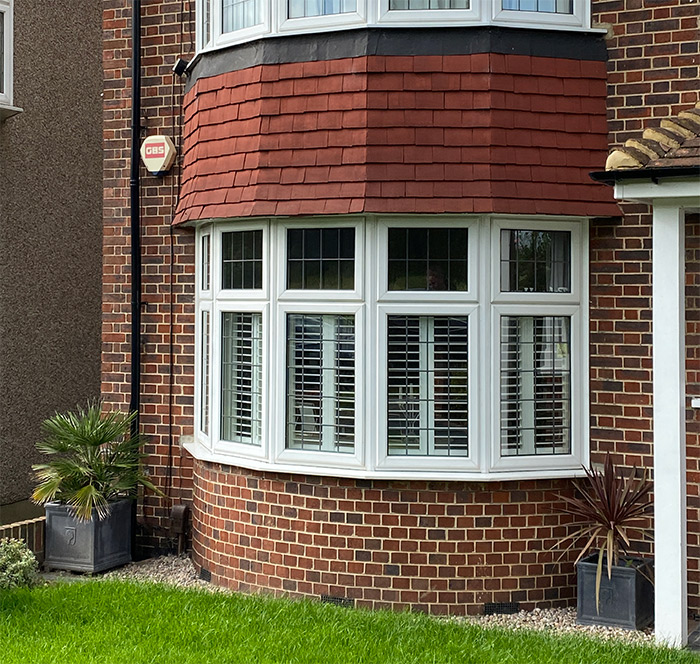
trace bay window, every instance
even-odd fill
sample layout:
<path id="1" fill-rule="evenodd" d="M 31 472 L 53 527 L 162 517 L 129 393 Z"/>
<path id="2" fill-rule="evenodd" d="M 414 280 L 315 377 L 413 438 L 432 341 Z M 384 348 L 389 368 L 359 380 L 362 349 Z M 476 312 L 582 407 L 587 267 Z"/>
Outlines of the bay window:
<path id="1" fill-rule="evenodd" d="M 197 426 L 194 455 L 249 467 L 358 477 L 508 478 L 561 476 L 577 472 L 587 455 L 586 410 L 585 220 L 428 216 L 411 218 L 353 217 L 206 223 L 198 230 Z"/>
<path id="2" fill-rule="evenodd" d="M 197 0 L 197 50 L 207 50 L 266 36 L 381 25 L 405 27 L 471 25 L 493 25 L 553 29 L 590 29 L 590 0 L 379 0 L 373 3 L 366 0 Z"/>

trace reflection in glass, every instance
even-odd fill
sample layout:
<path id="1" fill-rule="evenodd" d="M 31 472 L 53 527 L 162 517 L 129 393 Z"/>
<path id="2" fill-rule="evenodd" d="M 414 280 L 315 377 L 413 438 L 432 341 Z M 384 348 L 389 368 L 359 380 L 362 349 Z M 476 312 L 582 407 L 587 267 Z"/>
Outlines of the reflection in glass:
<path id="1" fill-rule="evenodd" d="M 512 292 L 567 293 L 571 291 L 571 237 L 569 232 L 563 231 L 501 230 L 501 292 Z"/>
<path id="2" fill-rule="evenodd" d="M 250 231 L 243 231 L 227 232 L 222 234 L 222 289 L 262 289 L 262 272 L 263 268 L 262 247 L 263 241 L 262 230 L 254 230 Z"/>
<path id="3" fill-rule="evenodd" d="M 557 316 L 504 316 L 501 320 L 500 338 L 501 454 L 505 456 L 517 456 L 567 454 L 571 452 L 571 322 L 569 317 Z"/>
<path id="4" fill-rule="evenodd" d="M 287 229 L 287 289 L 329 290 L 354 290 L 354 270 L 355 236 L 354 228 L 323 228 L 321 229 Z"/>
<path id="5" fill-rule="evenodd" d="M 388 240 L 389 244 L 388 259 L 388 282 L 390 291 L 466 291 L 468 287 L 467 280 L 467 269 L 468 265 L 467 248 L 468 229 L 461 228 L 390 228 Z"/>

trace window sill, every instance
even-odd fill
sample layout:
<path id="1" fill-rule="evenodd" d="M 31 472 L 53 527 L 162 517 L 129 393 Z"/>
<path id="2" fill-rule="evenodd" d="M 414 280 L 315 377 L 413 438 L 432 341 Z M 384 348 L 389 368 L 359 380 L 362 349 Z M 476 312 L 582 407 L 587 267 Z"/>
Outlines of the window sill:
<path id="1" fill-rule="evenodd" d="M 22 108 L 17 107 L 5 104 L 0 104 L 0 122 L 1 122 L 24 111 Z"/>
<path id="2" fill-rule="evenodd" d="M 244 468 L 249 470 L 320 476 L 381 480 L 419 480 L 487 482 L 528 480 L 562 479 L 584 477 L 585 473 L 582 468 L 546 469 L 490 472 L 458 471 L 451 470 L 439 471 L 393 470 L 381 469 L 376 470 L 358 469 L 291 464 L 273 463 L 266 460 L 235 456 L 218 452 L 214 452 L 199 442 L 192 436 L 182 436 L 179 443 L 191 456 L 200 461 Z"/>

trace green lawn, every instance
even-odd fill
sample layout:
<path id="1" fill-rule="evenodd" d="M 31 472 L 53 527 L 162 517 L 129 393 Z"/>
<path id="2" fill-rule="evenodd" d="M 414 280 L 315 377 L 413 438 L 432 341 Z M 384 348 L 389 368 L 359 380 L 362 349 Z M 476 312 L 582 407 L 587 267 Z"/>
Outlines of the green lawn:
<path id="1" fill-rule="evenodd" d="M 156 585 L 100 580 L 83 583 L 60 584 L 32 589 L 0 592 L 0 663 L 5 664 L 142 664 L 155 663 L 190 664 L 256 663 L 361 664 L 450 664 L 606 663 L 617 664 L 687 663 L 698 664 L 699 659 L 686 652 L 614 644 L 577 637 L 555 637 L 532 632 L 491 630 L 435 620 L 422 615 L 351 610 L 310 602 L 299 602 L 181 590 Z"/>

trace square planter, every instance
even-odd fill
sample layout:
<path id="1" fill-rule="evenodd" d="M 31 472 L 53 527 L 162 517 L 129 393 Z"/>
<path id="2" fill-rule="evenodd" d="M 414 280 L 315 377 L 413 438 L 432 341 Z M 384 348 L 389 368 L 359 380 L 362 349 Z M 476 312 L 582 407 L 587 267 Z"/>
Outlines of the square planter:
<path id="1" fill-rule="evenodd" d="M 99 520 L 93 510 L 93 518 L 87 522 L 80 522 L 72 516 L 66 506 L 58 503 L 50 503 L 46 505 L 46 548 L 44 566 L 47 570 L 54 569 L 94 573 L 104 571 L 131 562 L 131 510 L 132 500 L 125 499 L 111 504 L 111 512 L 105 520 Z"/>
<path id="2" fill-rule="evenodd" d="M 651 624 L 654 617 L 654 593 L 651 581 L 653 570 L 653 561 L 637 558 L 620 558 L 621 564 L 612 568 L 612 578 L 608 578 L 606 563 L 604 559 L 600 591 L 600 613 L 596 609 L 596 577 L 598 554 L 594 554 L 580 561 L 577 565 L 577 580 L 578 584 L 577 603 L 577 623 L 584 625 L 599 625 L 619 627 L 629 629 L 642 629 Z"/>

